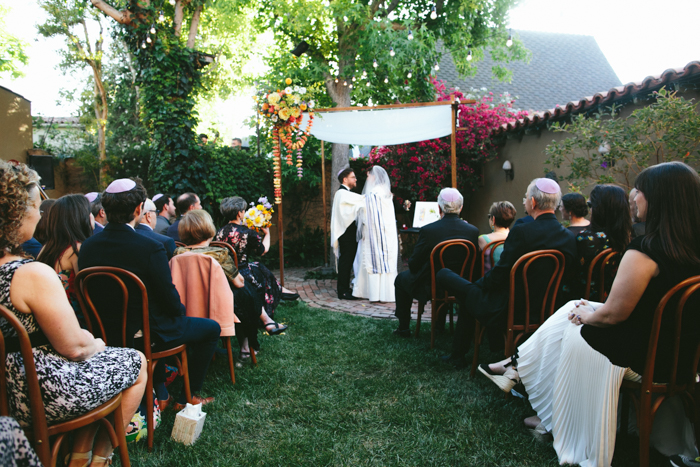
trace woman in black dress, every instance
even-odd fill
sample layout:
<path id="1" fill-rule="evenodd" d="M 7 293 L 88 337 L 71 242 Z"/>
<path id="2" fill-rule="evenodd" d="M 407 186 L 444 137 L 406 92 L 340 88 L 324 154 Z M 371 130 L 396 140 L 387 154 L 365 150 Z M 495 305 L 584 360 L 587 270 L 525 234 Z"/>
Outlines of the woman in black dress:
<path id="1" fill-rule="evenodd" d="M 265 295 L 263 305 L 269 317 L 274 317 L 274 312 L 280 300 L 297 300 L 299 295 L 281 286 L 270 270 L 261 263 L 256 261 L 249 261 L 249 255 L 264 255 L 269 251 L 270 243 L 270 237 L 269 228 L 263 228 L 264 237 L 244 225 L 244 220 L 247 204 L 242 197 L 232 197 L 223 199 L 220 205 L 220 211 L 229 222 L 217 232 L 214 240 L 229 243 L 235 250 L 237 255 L 239 273 Z"/>

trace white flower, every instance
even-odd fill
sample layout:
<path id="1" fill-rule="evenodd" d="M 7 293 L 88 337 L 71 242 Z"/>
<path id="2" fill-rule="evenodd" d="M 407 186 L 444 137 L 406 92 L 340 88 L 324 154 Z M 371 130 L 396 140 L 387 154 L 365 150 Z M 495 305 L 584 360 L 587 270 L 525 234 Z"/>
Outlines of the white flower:
<path id="1" fill-rule="evenodd" d="M 295 93 L 300 91 L 300 90 L 299 86 L 295 85 L 293 88 L 293 90 Z"/>
<path id="2" fill-rule="evenodd" d="M 300 97 L 298 95 L 294 95 L 293 98 L 295 104 L 299 104 L 300 102 Z"/>
<path id="3" fill-rule="evenodd" d="M 271 119 L 273 122 L 277 122 L 278 120 L 278 119 L 277 115 L 273 115 L 271 118 Z"/>
<path id="4" fill-rule="evenodd" d="M 285 88 L 285 93 L 288 94 L 292 94 L 292 88 L 288 86 L 288 87 Z"/>
<path id="5" fill-rule="evenodd" d="M 307 89 L 305 87 L 301 87 L 299 90 L 299 91 L 302 95 L 307 93 Z"/>
<path id="6" fill-rule="evenodd" d="M 314 101 L 312 99 L 310 102 L 309 100 L 308 106 L 311 108 L 313 108 L 315 105 Z"/>

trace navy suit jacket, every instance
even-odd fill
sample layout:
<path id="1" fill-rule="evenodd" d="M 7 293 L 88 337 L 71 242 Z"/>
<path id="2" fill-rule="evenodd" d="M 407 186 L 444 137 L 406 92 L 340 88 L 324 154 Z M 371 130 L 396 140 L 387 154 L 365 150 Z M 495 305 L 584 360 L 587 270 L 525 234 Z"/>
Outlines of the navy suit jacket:
<path id="1" fill-rule="evenodd" d="M 443 218 L 421 228 L 418 239 L 408 263 L 411 276 L 411 287 L 430 285 L 430 255 L 434 247 L 442 241 L 454 239 L 464 239 L 473 243 L 478 253 L 478 238 L 479 232 L 478 228 L 459 218 L 458 214 L 445 214 Z M 454 264 L 457 267 L 453 268 L 449 258 L 446 259 L 446 266 L 455 271 L 462 264 L 463 258 L 455 258 Z"/>
<path id="2" fill-rule="evenodd" d="M 84 241 L 81 248 L 78 265 L 80 270 L 95 266 L 111 266 L 125 269 L 137 275 L 143 282 L 148 293 L 149 311 L 152 338 L 157 337 L 164 343 L 181 337 L 185 329 L 185 309 L 173 284 L 165 247 L 160 242 L 139 234 L 127 224 L 109 223 L 99 235 L 92 236 Z M 108 342 L 121 343 L 121 293 L 112 282 L 101 278 L 95 278 L 90 284 L 90 292 L 99 305 L 98 310 L 106 330 Z M 127 336 L 133 336 L 141 327 L 142 322 L 140 293 L 137 288 L 130 286 L 128 311 Z"/>
<path id="3" fill-rule="evenodd" d="M 99 225 L 99 224 L 95 223 L 95 226 L 93 230 L 93 235 L 102 232 L 104 229 L 105 228 Z"/>
<path id="4" fill-rule="evenodd" d="M 150 227 L 140 223 L 136 225 L 136 231 L 137 233 L 160 242 L 165 247 L 168 260 L 170 260 L 176 247 L 175 242 L 172 238 L 157 233 L 153 231 Z"/>
<path id="5" fill-rule="evenodd" d="M 181 217 L 176 220 L 169 226 L 167 230 L 166 235 L 175 241 L 181 242 L 178 231 L 178 226 L 181 219 Z"/>
<path id="6" fill-rule="evenodd" d="M 509 295 L 510 271 L 520 257 L 535 250 L 554 249 L 563 252 L 565 259 L 565 270 L 562 284 L 567 284 L 578 270 L 576 240 L 574 235 L 560 224 L 553 213 L 540 214 L 533 222 L 523 223 L 512 228 L 505 242 L 503 251 L 498 262 L 485 276 L 473 284 L 477 287 L 471 287 L 467 293 L 466 302 L 474 312 L 475 317 L 485 325 L 500 324 L 507 311 Z M 539 292 L 543 293 L 547 284 L 537 280 L 547 273 L 534 267 L 528 275 L 531 300 L 536 300 L 535 294 Z M 519 298 L 522 291 L 516 288 L 516 315 L 522 302 Z M 558 293 L 558 301 L 562 294 Z"/>

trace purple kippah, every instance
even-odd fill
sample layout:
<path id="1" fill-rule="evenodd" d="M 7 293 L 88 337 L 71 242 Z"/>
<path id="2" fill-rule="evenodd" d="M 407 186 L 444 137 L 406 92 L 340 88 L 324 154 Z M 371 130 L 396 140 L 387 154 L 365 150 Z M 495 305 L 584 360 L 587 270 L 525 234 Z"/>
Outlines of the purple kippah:
<path id="1" fill-rule="evenodd" d="M 343 168 L 345 169 L 342 169 L 338 172 L 337 177 L 341 176 L 339 175 L 347 168 Z"/>
<path id="2" fill-rule="evenodd" d="M 558 184 L 554 181 L 550 179 L 546 178 L 537 179 L 535 184 L 539 190 L 545 193 L 551 194 L 555 194 L 560 192 L 560 188 Z"/>
<path id="3" fill-rule="evenodd" d="M 96 192 L 91 192 L 84 195 L 88 200 L 91 203 L 93 203 L 96 199 L 98 197 L 98 193 Z"/>
<path id="4" fill-rule="evenodd" d="M 136 186 L 136 182 L 130 179 L 125 178 L 123 179 L 119 179 L 114 181 L 107 187 L 105 191 L 106 193 L 115 194 L 126 192 L 132 190 Z"/>
<path id="5" fill-rule="evenodd" d="M 461 196 L 458 190 L 453 188 L 444 188 L 440 194 L 440 195 L 444 201 L 449 202 L 454 202 L 459 201 L 459 200 Z"/>
<path id="6" fill-rule="evenodd" d="M 163 194 L 156 194 L 152 199 L 153 202 L 155 202 L 162 197 L 163 197 Z"/>

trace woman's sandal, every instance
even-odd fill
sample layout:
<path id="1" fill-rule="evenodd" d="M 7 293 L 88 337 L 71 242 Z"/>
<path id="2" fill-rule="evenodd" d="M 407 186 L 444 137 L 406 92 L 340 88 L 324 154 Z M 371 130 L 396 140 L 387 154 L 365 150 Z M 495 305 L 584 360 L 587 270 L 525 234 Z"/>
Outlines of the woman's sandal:
<path id="1" fill-rule="evenodd" d="M 107 457 L 104 457 L 96 455 L 93 456 L 93 462 L 90 466 L 95 465 L 95 462 L 100 463 L 102 464 L 97 464 L 97 465 L 104 466 L 108 466 L 112 464 L 112 458 L 114 454 L 114 452 Z"/>
<path id="2" fill-rule="evenodd" d="M 87 452 L 80 452 L 70 453 L 65 457 L 64 461 L 64 465 L 68 466 L 72 460 L 87 460 L 81 467 L 86 467 L 91 464 L 92 455 L 92 451 Z"/>
<path id="3" fill-rule="evenodd" d="M 479 364 L 479 371 L 497 385 L 504 392 L 509 394 L 515 385 L 521 381 L 517 369 L 517 360 L 513 356 L 510 362 L 505 365 L 506 369 L 505 373 L 501 375 L 496 373 L 491 370 L 488 364 Z"/>
<path id="4" fill-rule="evenodd" d="M 270 336 L 271 335 L 278 335 L 285 331 L 286 330 L 288 326 L 284 325 L 280 325 L 279 323 L 273 321 L 264 325 L 264 327 Z M 269 326 L 274 326 L 274 329 L 271 331 L 269 330 Z"/>

